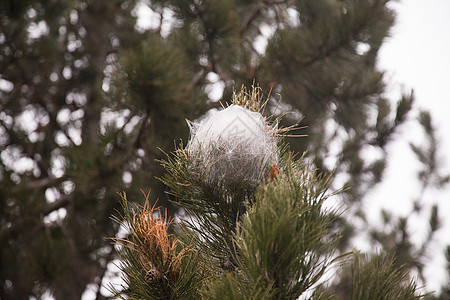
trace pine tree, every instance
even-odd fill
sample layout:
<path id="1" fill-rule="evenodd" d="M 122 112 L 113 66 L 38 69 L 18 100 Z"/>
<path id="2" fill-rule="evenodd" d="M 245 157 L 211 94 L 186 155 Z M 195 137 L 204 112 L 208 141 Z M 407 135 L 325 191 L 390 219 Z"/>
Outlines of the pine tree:
<path id="1" fill-rule="evenodd" d="M 154 161 L 155 155 L 145 147 L 155 141 L 162 148 L 172 142 L 175 136 L 184 136 L 176 124 L 182 123 L 192 107 L 185 91 L 180 91 L 175 99 L 151 91 L 159 102 L 143 105 L 144 100 L 137 99 L 126 108 L 120 107 L 119 100 L 109 101 L 106 93 L 113 68 L 119 52 L 132 48 L 146 56 L 150 51 L 149 64 L 156 59 L 166 63 L 163 69 L 177 66 L 176 51 L 170 61 L 166 54 L 172 52 L 169 48 L 158 52 L 145 46 L 137 47 L 145 37 L 135 29 L 134 1 L 13 1 L 0 2 L 0 213 L 0 257 L 0 299 L 17 299 L 40 298 L 46 291 L 58 299 L 80 299 L 88 284 L 100 286 L 108 264 L 115 256 L 115 251 L 104 237 L 116 234 L 117 227 L 109 217 L 120 206 L 116 200 L 116 192 L 129 187 L 136 191 L 152 184 L 155 194 L 160 186 L 153 177 L 160 174 Z M 164 130 L 151 128 L 150 116 L 158 120 Z M 188 77 L 184 74 L 172 79 L 179 84 Z M 184 107 L 178 103 L 181 98 L 185 103 Z M 173 101 L 170 111 L 165 109 Z"/>
<path id="2" fill-rule="evenodd" d="M 375 67 L 378 52 L 395 18 L 388 1 L 380 0 L 203 0 L 137 1 L 127 0 L 95 1 L 80 0 L 62 1 L 5 0 L 0 2 L 0 242 L 0 297 L 18 299 L 50 293 L 57 298 L 79 298 L 87 286 L 100 287 L 108 263 L 116 256 L 105 236 L 114 236 L 119 227 L 108 218 L 120 206 L 116 200 L 116 192 L 125 190 L 134 201 L 141 201 L 138 191 L 152 189 L 152 195 L 171 217 L 177 210 L 164 192 L 166 187 L 154 178 L 162 176 L 164 169 L 154 160 L 164 158 L 162 150 L 168 152 L 174 149 L 174 140 L 189 137 L 185 119 L 194 121 L 211 108 L 221 108 L 212 91 L 223 90 L 223 99 L 231 99 L 233 88 L 258 82 L 265 91 L 271 91 L 264 115 L 284 116 L 279 122 L 286 129 L 300 120 L 307 138 L 285 138 L 293 152 L 305 153 L 313 168 L 324 174 L 335 173 L 331 186 L 343 181 L 351 187 L 334 198 L 346 207 L 346 213 L 333 218 L 332 228 L 341 230 L 342 236 L 337 242 L 342 253 L 353 247 L 349 242 L 353 232 L 368 226 L 374 242 L 396 253 L 395 264 L 421 271 L 426 246 L 410 246 L 407 222 L 386 214 L 393 230 L 373 230 L 367 222 L 362 208 L 365 194 L 382 179 L 387 162 L 387 148 L 414 108 L 413 93 L 403 94 L 397 102 L 386 98 L 384 73 Z M 439 167 L 436 143 L 431 119 L 421 117 L 429 143 L 411 148 L 425 165 L 421 179 L 427 179 L 426 190 L 448 182 L 447 176 Z M 141 7 L 147 7 L 152 11 L 150 28 L 142 28 L 135 21 Z M 430 240 L 439 228 L 439 209 L 430 209 Z M 413 213 L 428 219 L 426 207 Z M 420 208 L 424 201 L 414 199 Z M 368 158 L 366 152 L 378 154 Z"/>
<path id="3" fill-rule="evenodd" d="M 251 111 L 245 110 L 242 115 L 237 111 L 228 120 L 225 114 L 217 113 L 201 123 L 193 125 L 191 138 L 187 146 L 178 148 L 163 164 L 167 173 L 161 180 L 169 186 L 177 204 L 185 211 L 186 217 L 173 224 L 173 234 L 169 234 L 170 222 L 159 209 L 150 208 L 147 195 L 146 206 L 130 210 L 126 195 L 122 196 L 125 215 L 116 222 L 123 224 L 129 233 L 128 237 L 114 240 L 118 243 L 126 283 L 121 290 L 115 288 L 116 294 L 131 299 L 296 299 L 301 296 L 314 299 L 420 299 L 416 284 L 408 278 L 408 274 L 396 268 L 392 258 L 381 255 L 366 257 L 356 253 L 349 259 L 349 253 L 336 255 L 338 235 L 332 229 L 333 220 L 338 213 L 323 206 L 334 193 L 329 192 L 331 176 L 322 175 L 308 165 L 304 157 L 296 157 L 280 144 L 269 160 L 260 159 L 266 156 L 265 147 L 272 148 L 271 141 L 255 131 L 246 131 L 248 124 L 239 121 Z M 339 262 L 344 265 L 340 278 L 344 283 L 351 282 L 347 292 L 339 288 L 336 293 L 324 280 L 326 273 Z M 249 95 L 243 88 L 234 98 L 232 104 L 242 104 L 262 112 L 257 91 L 255 87 Z M 287 130 L 260 118 L 268 136 L 278 139 Z M 234 171 L 242 165 L 265 176 L 254 176 L 254 172 L 228 173 L 228 168 Z M 197 165 L 200 161 L 205 163 L 199 172 Z M 212 123 L 224 123 L 220 130 Z M 222 111 L 236 108 L 232 105 Z M 203 125 L 209 132 L 202 131 Z"/>

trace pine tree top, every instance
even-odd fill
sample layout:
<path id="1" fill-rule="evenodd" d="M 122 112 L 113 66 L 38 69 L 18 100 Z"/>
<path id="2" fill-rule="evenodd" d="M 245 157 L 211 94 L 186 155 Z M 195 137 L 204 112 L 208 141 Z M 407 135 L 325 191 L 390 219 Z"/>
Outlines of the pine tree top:
<path id="1" fill-rule="evenodd" d="M 405 282 L 406 274 L 396 269 L 391 260 L 376 256 L 363 260 L 357 255 L 350 257 L 351 253 L 338 254 L 337 249 L 340 233 L 333 229 L 339 212 L 325 208 L 324 203 L 336 194 L 329 191 L 332 176 L 320 174 L 309 165 L 303 156 L 297 157 L 289 151 L 280 149 L 275 172 L 268 163 L 263 170 L 265 177 L 254 187 L 247 180 L 231 181 L 231 185 L 224 185 L 220 180 L 203 180 L 213 169 L 204 167 L 202 177 L 191 165 L 196 163 L 191 157 L 202 153 L 193 152 L 188 146 L 175 151 L 162 163 L 167 173 L 161 180 L 169 187 L 175 203 L 184 209 L 185 214 L 173 227 L 174 236 L 168 234 L 167 220 L 161 218 L 157 209 L 149 210 L 147 205 L 130 213 L 125 206 L 125 220 L 129 226 L 130 236 L 122 241 L 121 257 L 125 262 L 123 269 L 127 285 L 124 294 L 132 298 L 149 299 L 194 299 L 201 297 L 208 299 L 296 299 L 309 293 L 312 299 L 339 299 L 339 293 L 334 291 L 333 286 L 323 283 L 324 275 L 338 265 L 353 262 L 351 275 L 348 280 L 352 283 L 350 290 L 353 299 L 418 299 L 416 284 L 412 281 Z M 251 97 L 241 96 L 239 102 L 257 108 Z M 211 164 L 219 163 L 221 168 L 225 168 L 234 161 L 221 162 L 208 156 Z M 237 150 L 244 152 L 244 147 Z"/>

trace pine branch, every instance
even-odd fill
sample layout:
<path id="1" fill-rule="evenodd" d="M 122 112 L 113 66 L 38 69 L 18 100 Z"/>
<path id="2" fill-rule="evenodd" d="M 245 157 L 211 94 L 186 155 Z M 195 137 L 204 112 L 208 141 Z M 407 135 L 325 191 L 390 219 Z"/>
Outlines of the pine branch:
<path id="1" fill-rule="evenodd" d="M 48 177 L 28 182 L 27 183 L 27 187 L 30 189 L 43 189 L 54 186 L 58 185 L 70 178 L 67 174 L 63 175 L 63 176 L 55 178 Z"/>
<path id="2" fill-rule="evenodd" d="M 261 13 L 263 9 L 269 6 L 283 4 L 287 2 L 287 0 L 265 0 L 260 2 L 257 6 L 247 17 L 242 24 L 238 33 L 242 36 L 247 29 L 248 29 Z"/>
<path id="3" fill-rule="evenodd" d="M 54 202 L 50 204 L 46 207 L 40 211 L 36 212 L 30 216 L 24 216 L 20 218 L 15 220 L 10 226 L 6 228 L 2 228 L 0 232 L 0 241 L 6 241 L 11 239 L 24 232 L 29 235 L 38 232 L 43 229 L 48 225 L 41 221 L 42 218 L 48 215 L 52 212 L 64 207 L 71 203 L 73 199 L 73 195 L 64 195 Z"/>
<path id="4" fill-rule="evenodd" d="M 50 204 L 42 211 L 42 215 L 45 216 L 46 216 L 52 212 L 64 207 L 65 207 L 70 204 L 73 200 L 73 195 L 71 194 L 69 195 L 64 195 L 54 202 Z"/>
<path id="5" fill-rule="evenodd" d="M 416 299 L 423 299 L 425 294 L 415 295 L 418 289 L 415 282 L 407 279 L 408 274 L 395 268 L 393 259 L 385 256 L 374 256 L 366 258 L 356 255 L 354 257 L 354 263 L 352 267 L 352 295 L 351 299 L 385 300 L 394 299 L 403 300 Z"/>
<path id="6" fill-rule="evenodd" d="M 115 221 L 125 226 L 130 235 L 125 238 L 111 238 L 120 248 L 119 255 L 122 261 L 121 268 L 125 275 L 126 284 L 121 291 L 114 287 L 109 288 L 117 295 L 125 296 L 129 299 L 197 299 L 199 295 L 199 289 L 203 280 L 204 264 L 200 259 L 200 255 L 193 252 L 191 246 L 179 241 L 175 236 L 168 233 L 168 227 L 171 221 L 164 217 L 162 211 L 154 207 L 150 208 L 149 203 L 149 195 L 145 195 L 146 200 L 144 206 L 131 210 L 125 194 L 122 194 L 122 204 L 125 215 L 118 217 L 113 217 Z"/>

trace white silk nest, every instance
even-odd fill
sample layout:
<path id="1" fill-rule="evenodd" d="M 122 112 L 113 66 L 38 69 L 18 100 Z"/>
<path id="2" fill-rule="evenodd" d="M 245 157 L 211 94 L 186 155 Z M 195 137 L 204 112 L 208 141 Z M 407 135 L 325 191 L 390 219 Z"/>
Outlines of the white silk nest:
<path id="1" fill-rule="evenodd" d="M 268 125 L 260 113 L 250 111 L 238 105 L 232 105 L 222 110 L 212 113 L 200 122 L 190 124 L 191 136 L 186 148 L 189 156 L 189 171 L 198 176 L 207 184 L 213 186 L 219 186 L 228 190 L 239 186 L 254 188 L 264 181 L 268 173 L 269 164 L 278 162 L 277 139 L 275 128 Z"/>

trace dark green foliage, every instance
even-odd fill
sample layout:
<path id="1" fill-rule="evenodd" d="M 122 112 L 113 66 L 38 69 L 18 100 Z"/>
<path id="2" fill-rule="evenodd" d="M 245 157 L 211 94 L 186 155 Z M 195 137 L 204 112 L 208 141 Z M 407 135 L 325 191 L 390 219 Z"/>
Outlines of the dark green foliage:
<path id="1" fill-rule="evenodd" d="M 439 145 L 439 141 L 436 135 L 436 131 L 432 123 L 431 116 L 428 111 L 421 111 L 419 115 L 419 122 L 423 129 L 428 142 L 424 145 L 420 146 L 410 142 L 410 147 L 415 154 L 422 165 L 422 170 L 418 173 L 418 178 L 423 184 L 424 189 L 430 186 L 434 186 L 441 188 L 450 182 L 450 174 L 442 174 L 442 163 L 440 153 L 438 153 Z"/>
<path id="2" fill-rule="evenodd" d="M 403 216 L 399 217 L 395 217 L 387 211 L 382 210 L 383 224 L 383 228 L 374 228 L 370 230 L 370 235 L 372 242 L 382 246 L 383 249 L 395 254 L 396 259 L 395 264 L 403 269 L 413 269 L 417 271 L 420 279 L 425 283 L 424 272 L 427 260 L 426 258 L 432 250 L 430 246 L 437 232 L 442 226 L 441 214 L 438 203 L 434 202 L 430 205 L 425 205 L 426 195 L 430 190 L 444 187 L 449 181 L 449 175 L 444 173 L 440 156 L 436 131 L 433 126 L 430 114 L 425 111 L 420 111 L 418 118 L 420 124 L 424 130 L 427 141 L 419 146 L 414 143 L 410 143 L 411 148 L 421 165 L 417 175 L 419 193 L 412 199 L 413 203 L 412 209 Z M 420 243 L 413 243 L 412 238 L 414 227 L 412 227 L 412 218 L 419 215 L 424 219 L 428 219 L 427 223 L 424 222 L 428 230 L 426 235 Z"/>
<path id="3" fill-rule="evenodd" d="M 337 178 L 352 187 L 341 194 L 348 209 L 345 215 L 335 217 L 331 225 L 333 235 L 345 234 L 338 242 L 338 248 L 344 252 L 356 224 L 364 223 L 363 200 L 369 190 L 382 180 L 387 161 L 387 148 L 409 116 L 415 96 L 407 93 L 397 101 L 385 99 L 385 80 L 383 72 L 375 68 L 378 52 L 394 21 L 394 14 L 385 0 L 313 0 L 221 1 L 217 0 L 189 1 L 180 0 L 139 2 L 126 0 L 98 1 L 73 0 L 57 1 L 4 0 L 0 2 L 0 242 L 0 295 L 1 299 L 37 297 L 48 291 L 57 298 L 68 297 L 79 299 L 87 286 L 101 286 L 107 263 L 114 259 L 115 253 L 103 236 L 114 236 L 119 227 L 108 218 L 118 207 L 116 192 L 127 189 L 129 197 L 138 200 L 138 190 L 151 188 L 155 198 L 173 214 L 176 210 L 164 192 L 166 187 L 154 178 L 162 176 L 164 169 L 154 160 L 165 158 L 161 148 L 167 153 L 174 149 L 174 140 L 189 137 L 185 118 L 193 121 L 210 109 L 221 107 L 209 94 L 214 83 L 224 86 L 223 102 L 230 100 L 234 88 L 258 82 L 265 91 L 272 90 L 264 115 L 285 116 L 279 125 L 286 127 L 301 121 L 309 127 L 300 132 L 309 136 L 299 139 L 286 138 L 292 150 L 302 153 L 307 150 L 307 157 L 320 172 L 329 173 L 334 170 Z M 419 120 L 424 127 L 429 144 L 411 147 L 424 167 L 420 175 L 429 188 L 446 185 L 449 175 L 441 171 L 436 136 L 431 117 L 424 112 Z M 228 213 L 224 216 L 198 217 L 206 224 L 217 222 L 222 225 L 209 233 L 226 238 L 229 246 L 236 228 L 233 224 L 246 210 L 245 203 L 255 199 L 249 192 L 234 204 L 211 205 L 207 208 Z M 175 193 L 185 194 L 184 204 L 193 216 L 201 214 L 201 197 L 214 197 L 215 204 L 230 196 L 214 190 L 200 192 L 194 189 L 178 190 L 175 181 L 170 185 Z M 136 9 L 144 4 L 153 10 L 152 28 L 145 30 L 136 26 Z M 228 249 L 219 247 L 215 258 L 222 263 L 232 261 Z M 432 213 L 430 237 L 439 227 L 439 205 Z M 404 256 L 418 261 L 424 252 L 418 247 L 417 253 Z M 423 207 L 422 194 L 416 199 L 415 208 Z M 367 152 L 380 154 L 372 159 L 366 157 Z M 393 236 L 403 235 L 400 226 L 393 226 L 398 230 Z M 399 239 L 391 239 L 393 249 Z"/>
<path id="4" fill-rule="evenodd" d="M 281 175 L 274 181 L 269 183 L 257 191 L 254 204 L 249 209 L 248 213 L 242 219 L 235 242 L 239 271 L 233 272 L 235 279 L 226 274 L 218 279 L 212 287 L 210 293 L 218 295 L 216 289 L 222 290 L 222 295 L 229 295 L 222 287 L 229 279 L 239 283 L 239 297 L 235 298 L 230 295 L 230 299 L 257 299 L 260 291 L 269 296 L 260 296 L 266 299 L 296 299 L 313 285 L 318 282 L 331 262 L 335 241 L 323 239 L 329 231 L 330 217 L 322 208 L 323 201 L 327 198 L 326 191 L 327 179 L 319 179 L 312 173 L 305 168 L 300 174 Z"/>
<path id="5" fill-rule="evenodd" d="M 282 153 L 279 162 L 279 173 L 273 177 L 269 176 L 256 190 L 251 191 L 238 185 L 233 192 L 218 183 L 215 190 L 189 171 L 190 155 L 196 155 L 184 149 L 178 149 L 163 162 L 167 173 L 162 179 L 171 189 L 177 203 L 186 213 L 181 221 L 173 225 L 181 246 L 177 251 L 198 252 L 196 264 L 199 268 L 182 267 L 180 278 L 196 278 L 195 284 L 185 297 L 190 298 L 200 295 L 207 299 L 297 299 L 301 296 L 311 299 L 388 299 L 420 299 L 414 281 L 409 281 L 408 272 L 397 267 L 393 259 L 374 255 L 368 260 L 357 254 L 347 260 L 348 254 L 337 255 L 337 237 L 332 226 L 339 213 L 325 209 L 324 203 L 333 194 L 328 191 L 332 177 L 320 175 L 304 162 L 304 157 L 294 158 L 290 152 Z M 117 221 L 130 224 L 130 236 L 121 245 L 131 244 L 136 246 L 121 250 L 126 284 L 122 293 L 138 299 L 158 299 L 162 289 L 153 283 L 149 285 L 143 278 L 148 267 L 135 257 L 155 246 L 139 247 L 139 242 L 147 236 L 135 228 L 141 228 L 142 211 L 134 212 L 132 217 L 125 206 L 126 217 Z M 327 274 L 337 267 L 338 262 L 345 266 L 336 286 L 321 284 Z M 177 291 L 177 284 L 166 285 L 168 300 Z M 181 260 L 181 266 L 190 264 L 191 260 Z"/>
<path id="6" fill-rule="evenodd" d="M 163 163 L 168 173 L 162 179 L 169 186 L 179 205 L 184 209 L 188 216 L 174 228 L 186 249 L 194 249 L 203 255 L 201 266 L 211 279 L 203 282 L 200 290 L 209 298 L 220 299 L 296 299 L 320 280 L 327 269 L 335 259 L 334 252 L 336 241 L 331 233 L 331 226 L 334 216 L 323 208 L 323 203 L 329 196 L 328 189 L 331 177 L 320 177 L 300 160 L 294 159 L 289 152 L 284 154 L 280 160 L 280 174 L 274 179 L 268 179 L 267 183 L 252 191 L 242 189 L 238 184 L 232 193 L 220 186 L 213 190 L 189 172 L 189 152 L 179 149 Z M 134 258 L 132 252 L 125 251 L 126 255 L 122 257 L 126 264 L 125 271 L 129 289 L 133 291 L 138 290 L 131 281 L 136 277 L 142 277 L 143 266 Z M 146 299 L 153 299 L 143 291 L 139 296 Z M 154 290 L 153 296 L 158 293 L 156 288 L 147 286 L 147 290 Z M 136 224 L 140 214 L 134 215 L 132 223 Z M 124 220 L 132 220 L 129 216 Z M 184 272 L 192 272 L 186 268 Z"/>
<path id="7" fill-rule="evenodd" d="M 122 206 L 124 210 L 124 216 L 114 219 L 118 223 L 125 227 L 129 235 L 123 239 L 115 239 L 121 261 L 120 267 L 124 274 L 125 287 L 109 286 L 112 292 L 123 299 L 196 299 L 200 298 L 199 289 L 206 277 L 200 255 L 178 243 L 176 238 L 168 233 L 168 227 L 171 223 L 160 215 L 161 211 L 147 206 L 130 209 L 126 196 L 122 195 Z"/>
<path id="8" fill-rule="evenodd" d="M 353 276 L 352 285 L 352 295 L 351 299 L 385 300 L 392 299 L 404 300 L 409 299 L 418 299 L 423 297 L 414 295 L 417 289 L 416 284 L 408 280 L 408 274 L 400 271 L 395 268 L 393 259 L 380 256 L 373 256 L 369 259 L 362 257 L 355 256 L 352 269 Z M 368 259 L 368 263 L 364 261 Z"/>
<path id="9" fill-rule="evenodd" d="M 387 300 L 394 299 L 398 300 L 419 299 L 424 299 L 425 295 L 418 294 L 418 288 L 415 282 L 408 278 L 408 273 L 402 271 L 396 267 L 393 258 L 382 254 L 365 255 L 358 253 L 354 253 L 351 264 L 342 268 L 339 281 L 327 291 L 321 288 L 316 293 L 314 299 L 344 299 L 357 300 L 361 299 L 374 300 Z M 331 295 L 330 290 L 335 290 L 338 292 Z"/>
<path id="10" fill-rule="evenodd" d="M 88 283 L 101 282 L 107 264 L 115 255 L 112 248 L 103 236 L 116 233 L 117 227 L 109 219 L 112 212 L 118 207 L 114 189 L 124 185 L 121 178 L 126 164 L 120 157 L 124 158 L 124 152 L 116 148 L 105 155 L 107 137 L 99 142 L 100 117 L 104 104 L 102 85 L 108 55 L 128 46 L 141 38 L 133 30 L 135 19 L 130 16 L 132 7 L 128 1 L 109 1 L 105 3 L 92 3 L 85 1 L 44 2 L 40 1 L 2 1 L 0 13 L 0 77 L 13 85 L 10 89 L 0 91 L 0 128 L 1 133 L 0 150 L 2 155 L 0 163 L 1 227 L 0 298 L 5 299 L 24 299 L 32 296 L 40 298 L 43 292 L 51 292 L 57 298 L 68 297 L 79 300 Z M 26 165 L 24 169 L 17 168 L 16 161 Z"/>
<path id="11" fill-rule="evenodd" d="M 152 177 L 159 174 L 153 160 L 156 152 L 151 141 L 170 151 L 175 136 L 187 135 L 184 118 L 192 113 L 190 102 L 201 101 L 202 97 L 186 97 L 188 88 L 181 84 L 189 85 L 189 72 L 179 72 L 178 58 L 168 59 L 166 53 L 178 53 L 162 45 L 127 51 L 138 54 L 128 60 L 130 70 L 140 63 L 135 58 L 151 53 L 160 56 L 153 60 L 165 64 L 153 78 L 155 82 L 167 82 L 166 78 L 154 78 L 164 74 L 164 68 L 170 66 L 177 75 L 169 89 L 181 91 L 169 99 L 166 94 L 159 94 L 145 109 L 143 93 L 154 93 L 154 91 L 133 86 L 135 102 L 129 102 L 129 108 L 123 107 L 126 100 L 119 95 L 111 101 L 104 92 L 109 84 L 111 93 L 121 85 L 111 87 L 111 73 L 118 58 L 117 52 L 143 44 L 144 36 L 135 30 L 135 19 L 131 13 L 135 5 L 134 1 L 113 1 L 92 3 L 88 1 L 41 2 L 35 1 L 2 1 L 0 13 L 0 77 L 12 85 L 11 89 L 0 89 L 0 150 L 2 155 L 0 163 L 1 254 L 0 271 L 0 295 L 1 299 L 36 297 L 47 291 L 58 298 L 70 296 L 79 300 L 89 282 L 100 285 L 108 263 L 116 256 L 105 236 L 113 236 L 118 228 L 109 218 L 117 207 L 116 192 L 130 186 L 136 191 L 153 183 L 157 192 L 157 181 Z M 149 107 L 156 108 L 159 104 L 160 110 L 152 112 L 153 122 L 160 122 L 161 127 L 149 129 Z M 124 121 L 117 122 L 117 115 L 107 117 L 116 111 Z M 16 168 L 16 161 L 26 165 L 25 169 Z M 160 185 L 161 204 L 166 200 Z M 138 69 L 136 75 L 147 77 Z M 137 174 L 145 166 L 148 170 Z M 166 91 L 167 85 L 158 89 Z"/>
<path id="12" fill-rule="evenodd" d="M 231 192 L 223 190 L 219 187 L 214 188 L 202 182 L 201 179 L 195 176 L 189 171 L 188 166 L 189 161 L 187 152 L 182 149 L 178 149 L 173 157 L 168 157 L 168 161 L 162 162 L 167 173 L 161 180 L 171 189 L 171 193 L 176 197 L 178 204 L 199 224 L 185 224 L 188 228 L 200 236 L 205 242 L 200 244 L 201 250 L 207 252 L 213 257 L 217 257 L 224 260 L 232 244 L 233 236 L 236 230 L 236 224 L 239 217 L 244 213 L 246 203 L 252 201 L 254 191 L 248 191 L 246 186 L 237 185 L 235 191 Z M 221 242 L 226 240 L 226 244 Z"/>
<path id="13" fill-rule="evenodd" d="M 152 37 L 137 46 L 134 50 L 126 52 L 121 58 L 120 65 L 124 66 L 122 71 L 116 73 L 113 79 L 112 105 L 117 109 L 130 109 L 134 115 L 143 116 L 145 121 L 152 123 L 146 126 L 152 128 L 144 133 L 164 137 L 173 132 L 183 132 L 182 136 L 187 136 L 186 124 L 183 116 L 190 118 L 204 110 L 204 99 L 199 91 L 189 85 L 193 75 L 189 68 L 185 54 L 174 44 L 159 37 Z M 174 142 L 166 138 L 160 138 L 160 144 L 169 144 Z"/>

